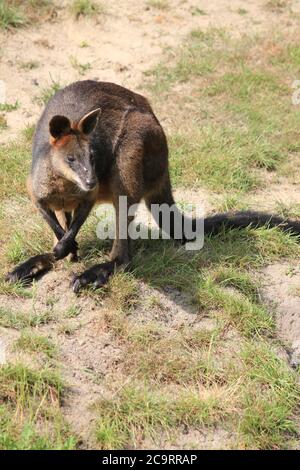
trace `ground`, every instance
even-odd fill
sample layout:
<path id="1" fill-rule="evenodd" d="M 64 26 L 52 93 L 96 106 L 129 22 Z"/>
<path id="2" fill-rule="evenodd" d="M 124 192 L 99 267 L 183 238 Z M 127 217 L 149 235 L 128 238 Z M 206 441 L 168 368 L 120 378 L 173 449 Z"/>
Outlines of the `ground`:
<path id="1" fill-rule="evenodd" d="M 177 203 L 191 202 L 202 204 L 206 212 L 246 208 L 266 210 L 293 217 L 300 217 L 299 163 L 299 105 L 292 105 L 293 81 L 299 78 L 300 55 L 299 40 L 300 7 L 297 1 L 190 1 L 162 0 L 106 2 L 83 0 L 58 2 L 10 0 L 0 4 L 1 79 L 6 83 L 6 102 L 0 106 L 0 215 L 0 257 L 1 261 L 0 316 L 0 449 L 140 448 L 260 449 L 299 448 L 299 393 L 300 321 L 299 317 L 300 253 L 297 237 L 269 228 L 224 231 L 215 237 L 207 237 L 202 251 L 191 253 L 169 241 L 136 241 L 132 272 L 115 274 L 106 288 L 74 295 L 69 287 L 72 274 L 105 257 L 110 245 L 95 238 L 99 214 L 93 212 L 79 237 L 81 256 L 79 264 L 59 262 L 54 270 L 30 287 L 8 285 L 3 279 L 4 273 L 29 256 L 50 249 L 52 236 L 26 196 L 25 181 L 30 162 L 30 144 L 35 123 L 46 101 L 57 88 L 79 79 L 91 78 L 116 82 L 148 96 L 169 138 L 172 183 Z"/>

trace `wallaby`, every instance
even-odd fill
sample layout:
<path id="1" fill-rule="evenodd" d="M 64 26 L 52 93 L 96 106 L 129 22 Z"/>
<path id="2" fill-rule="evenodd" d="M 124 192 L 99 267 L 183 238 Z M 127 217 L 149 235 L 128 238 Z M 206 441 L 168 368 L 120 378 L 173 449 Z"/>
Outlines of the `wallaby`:
<path id="1" fill-rule="evenodd" d="M 165 134 L 147 99 L 116 84 L 87 80 L 74 83 L 55 93 L 46 106 L 38 122 L 33 142 L 33 153 L 31 174 L 28 180 L 28 189 L 32 200 L 54 232 L 57 242 L 52 253 L 34 256 L 14 269 L 7 277 L 11 281 L 32 279 L 52 267 L 54 262 L 69 255 L 76 259 L 77 255 L 76 235 L 95 204 L 110 201 L 114 206 L 116 214 L 116 235 L 108 262 L 96 265 L 76 276 L 72 282 L 74 292 L 78 292 L 82 287 L 92 284 L 96 287 L 104 285 L 117 266 L 128 266 L 130 262 L 130 239 L 120 238 L 119 215 L 119 196 L 127 196 L 127 206 L 138 203 L 144 199 L 148 208 L 153 204 L 174 204 L 171 187 L 168 164 L 168 148 Z M 300 234 L 300 222 L 257 212 L 239 212 L 218 214 L 204 219 L 204 233 L 215 233 L 225 224 L 231 227 L 261 226 L 267 224 Z M 170 226 L 170 236 L 174 236 L 174 220 Z M 127 228 L 132 218 L 127 216 Z M 161 219 L 156 220 L 161 227 Z"/>

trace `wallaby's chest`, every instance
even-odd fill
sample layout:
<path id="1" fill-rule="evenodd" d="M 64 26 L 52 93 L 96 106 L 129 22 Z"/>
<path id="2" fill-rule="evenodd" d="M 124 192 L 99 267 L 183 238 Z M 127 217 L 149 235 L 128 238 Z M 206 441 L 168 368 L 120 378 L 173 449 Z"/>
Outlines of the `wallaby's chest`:
<path id="1" fill-rule="evenodd" d="M 32 179 L 29 178 L 27 186 L 34 202 L 43 201 L 51 209 L 55 211 L 63 210 L 67 212 L 70 212 L 76 209 L 80 203 L 87 199 L 96 200 L 98 190 L 87 193 L 79 189 L 76 184 L 56 175 L 50 174 L 49 173 L 38 179 L 35 174 Z"/>
<path id="2" fill-rule="evenodd" d="M 80 191 L 76 185 L 72 183 L 61 178 L 57 178 L 48 188 L 47 201 L 48 206 L 53 210 L 63 210 L 67 212 L 73 211 L 86 197 L 86 192 Z"/>

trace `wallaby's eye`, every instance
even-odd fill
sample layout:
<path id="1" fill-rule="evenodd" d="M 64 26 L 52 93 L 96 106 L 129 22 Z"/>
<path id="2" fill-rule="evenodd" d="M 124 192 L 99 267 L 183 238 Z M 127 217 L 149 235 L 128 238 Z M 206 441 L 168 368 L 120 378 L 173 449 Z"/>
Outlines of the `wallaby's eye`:
<path id="1" fill-rule="evenodd" d="M 74 156 L 70 155 L 68 155 L 67 158 L 67 162 L 69 163 L 73 163 L 75 160 Z"/>

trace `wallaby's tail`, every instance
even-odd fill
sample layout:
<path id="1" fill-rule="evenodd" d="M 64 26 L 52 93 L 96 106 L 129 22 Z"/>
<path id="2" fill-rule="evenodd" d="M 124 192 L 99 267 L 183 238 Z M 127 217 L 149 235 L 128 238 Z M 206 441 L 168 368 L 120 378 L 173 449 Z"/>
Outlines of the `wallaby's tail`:
<path id="1" fill-rule="evenodd" d="M 224 226 L 232 228 L 244 228 L 249 226 L 258 227 L 266 226 L 271 227 L 277 227 L 284 231 L 289 231 L 295 234 L 300 234 L 300 220 L 286 219 L 282 217 L 262 212 L 250 211 L 243 211 L 239 212 L 227 212 L 214 215 L 204 218 L 204 234 L 213 234 L 218 232 Z"/>
<path id="2" fill-rule="evenodd" d="M 262 212 L 250 211 L 243 211 L 239 212 L 226 212 L 206 217 L 204 220 L 204 234 L 217 234 L 224 226 L 230 228 L 244 228 L 249 226 L 256 227 L 268 226 L 269 227 L 277 227 L 284 231 L 289 231 L 297 235 L 300 235 L 300 220 L 286 219 L 282 217 Z M 152 204 L 166 204 L 175 207 L 175 202 L 172 193 L 170 182 L 167 175 L 164 185 L 155 192 L 145 198 L 145 203 L 150 211 Z M 169 234 L 173 239 L 176 232 L 175 228 L 175 224 L 181 224 L 182 231 L 183 229 L 185 216 L 176 208 L 175 213 L 171 212 L 170 217 L 170 225 Z M 161 213 L 157 216 L 156 221 L 160 228 L 164 228 Z M 196 221 L 194 218 L 192 225 L 194 234 L 196 230 Z"/>

